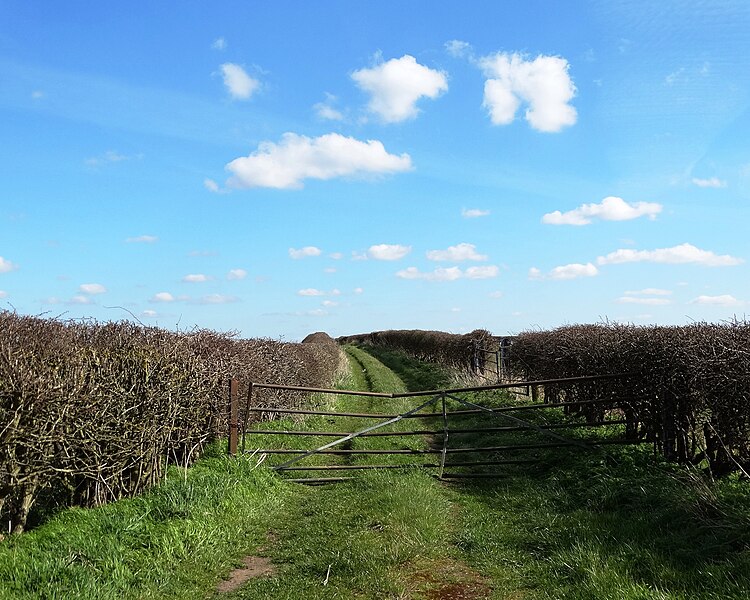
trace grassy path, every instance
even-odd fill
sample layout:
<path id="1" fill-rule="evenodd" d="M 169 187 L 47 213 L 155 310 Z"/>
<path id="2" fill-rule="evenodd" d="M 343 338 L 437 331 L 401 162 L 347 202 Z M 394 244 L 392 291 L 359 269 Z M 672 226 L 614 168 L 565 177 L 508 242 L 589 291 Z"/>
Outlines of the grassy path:
<path id="1" fill-rule="evenodd" d="M 230 597 L 239 599 L 282 598 L 489 598 L 536 599 L 583 598 L 596 599 L 747 598 L 750 591 L 750 497 L 746 484 L 728 482 L 712 491 L 678 479 L 681 471 L 664 466 L 655 469 L 647 452 L 626 448 L 614 451 L 615 462 L 578 452 L 547 454 L 538 466 L 508 467 L 506 479 L 457 486 L 440 483 L 423 470 L 361 472 L 351 483 L 300 491 L 297 504 L 289 504 L 273 528 L 275 541 L 268 554 L 280 568 L 277 577 L 253 581 Z M 378 352 L 378 360 L 359 349 L 349 349 L 356 389 L 391 391 L 438 388 L 450 383 L 439 369 L 388 352 Z M 339 407 L 354 410 L 383 409 L 381 399 L 346 398 Z M 394 438 L 355 439 L 355 447 L 388 447 Z M 361 420 L 341 423 L 344 431 L 364 427 Z M 383 412 L 399 412 L 415 405 L 411 400 Z M 414 422 L 401 421 L 396 427 L 413 428 Z M 360 456 L 354 460 L 365 463 L 380 460 Z M 424 446 L 424 439 L 411 438 L 415 447 Z M 479 396 L 473 400 L 487 404 L 494 400 Z M 383 363 L 404 374 L 403 380 Z"/>
<path id="2" fill-rule="evenodd" d="M 750 491 L 746 482 L 730 479 L 710 488 L 690 479 L 682 469 L 655 464 L 647 452 L 626 448 L 611 451 L 615 461 L 579 452 L 549 452 L 537 465 L 509 466 L 503 479 L 459 485 L 440 483 L 424 470 L 362 471 L 345 484 L 311 488 L 287 482 L 250 458 L 228 459 L 218 445 L 187 472 L 173 468 L 167 481 L 141 497 L 92 510 L 68 510 L 35 531 L 0 542 L 0 599 L 165 599 L 169 598 L 246 599 L 514 599 L 737 599 L 750 597 Z M 378 391 L 440 388 L 450 383 L 441 370 L 391 353 L 370 354 L 351 348 L 352 378 L 345 386 Z M 251 565 L 274 565 L 269 576 L 254 578 L 231 592 L 217 592 L 217 583 L 245 558 Z M 382 406 L 382 399 L 351 397 L 320 400 L 325 405 L 342 409 L 402 411 L 408 404 Z M 300 439 L 259 435 L 248 438 L 250 447 L 299 447 Z M 353 448 L 386 448 L 404 441 L 377 437 L 353 439 Z M 350 463 L 384 461 L 380 458 L 359 455 L 350 457 L 315 457 L 317 461 Z M 363 427 L 367 421 L 343 418 L 335 427 L 352 432 Z M 324 417 L 295 424 L 313 430 L 333 427 Z M 263 427 L 287 428 L 292 421 L 282 420 Z M 415 435 L 408 443 L 423 448 L 425 439 Z M 422 461 L 422 457 L 403 456 L 403 462 Z M 401 421 L 397 427 L 413 428 L 414 422 Z M 486 404 L 494 400 L 479 396 L 473 400 Z M 563 418 L 550 412 L 545 419 Z M 284 459 L 269 456 L 268 463 Z"/>

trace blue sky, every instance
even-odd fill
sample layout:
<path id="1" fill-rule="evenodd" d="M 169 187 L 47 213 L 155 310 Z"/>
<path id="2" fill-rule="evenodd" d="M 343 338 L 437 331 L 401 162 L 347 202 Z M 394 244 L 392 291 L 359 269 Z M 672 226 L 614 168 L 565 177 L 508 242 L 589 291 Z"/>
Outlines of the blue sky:
<path id="1" fill-rule="evenodd" d="M 0 1 L 0 300 L 3 306 L 27 314 L 113 320 L 132 318 L 170 328 L 202 327 L 293 340 L 320 329 L 338 335 L 392 328 L 438 329 L 457 333 L 485 327 L 498 334 L 606 319 L 644 324 L 679 324 L 744 316 L 750 299 L 748 224 L 750 209 L 750 5 L 745 1 L 579 2 L 308 2 L 60 3 Z"/>

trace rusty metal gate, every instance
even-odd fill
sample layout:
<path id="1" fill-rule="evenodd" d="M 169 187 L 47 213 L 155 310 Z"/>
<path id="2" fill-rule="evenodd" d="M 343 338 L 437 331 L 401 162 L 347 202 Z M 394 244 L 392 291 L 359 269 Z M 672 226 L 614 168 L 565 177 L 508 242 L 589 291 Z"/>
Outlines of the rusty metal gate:
<path id="1" fill-rule="evenodd" d="M 384 393 L 291 386 L 263 383 L 250 383 L 240 424 L 236 380 L 230 386 L 230 452 L 253 452 L 282 460 L 271 466 L 275 471 L 286 474 L 332 472 L 383 469 L 421 468 L 435 470 L 438 479 L 484 478 L 502 475 L 484 468 L 537 462 L 535 458 L 515 458 L 527 451 L 553 448 L 576 447 L 586 451 L 601 452 L 604 445 L 647 443 L 637 428 L 627 427 L 625 437 L 620 435 L 603 439 L 585 439 L 560 435 L 562 431 L 581 428 L 611 427 L 625 425 L 627 421 L 617 414 L 580 422 L 535 422 L 518 415 L 523 412 L 562 408 L 568 411 L 577 407 L 612 401 L 605 399 L 518 404 L 510 406 L 483 406 L 461 396 L 468 393 L 489 392 L 517 388 L 536 389 L 540 386 L 554 385 L 556 390 L 586 382 L 623 377 L 623 375 L 600 375 L 594 376 L 520 382 L 419 392 Z M 261 390 L 282 390 L 339 396 L 350 396 L 387 405 L 393 401 L 400 401 L 402 409 L 393 412 L 329 410 L 318 408 L 289 408 L 253 403 Z M 285 428 L 248 428 L 263 416 L 273 418 L 280 415 L 291 416 L 298 421 Z M 498 436 L 512 432 L 533 432 L 544 441 L 498 443 Z M 342 481 L 352 477 L 339 475 L 332 477 L 291 477 L 292 481 L 315 484 Z M 354 441 L 389 437 L 389 444 L 383 447 L 354 447 Z M 389 456 L 391 460 L 382 464 L 358 463 L 353 459 L 369 455 Z M 393 429 L 415 419 L 423 420 L 430 425 L 422 429 Z M 297 447 L 287 447 L 286 442 L 270 448 L 265 439 L 294 439 Z M 328 425 L 327 429 L 308 429 L 311 418 Z M 360 422 L 364 426 L 339 429 L 342 423 Z M 336 438 L 326 443 L 320 443 L 320 438 Z M 414 402 L 414 406 L 403 408 L 405 401 Z M 425 463 L 425 457 L 434 457 L 433 461 Z M 470 422 L 480 416 L 480 424 Z M 459 459 L 469 455 L 469 460 Z"/>

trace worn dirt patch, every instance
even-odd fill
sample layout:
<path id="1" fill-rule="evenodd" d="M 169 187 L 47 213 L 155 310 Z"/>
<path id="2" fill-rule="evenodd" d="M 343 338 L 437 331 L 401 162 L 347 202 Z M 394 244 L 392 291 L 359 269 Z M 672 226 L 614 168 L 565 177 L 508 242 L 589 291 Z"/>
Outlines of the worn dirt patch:
<path id="1" fill-rule="evenodd" d="M 448 559 L 440 559 L 412 565 L 413 569 L 408 571 L 408 582 L 407 586 L 410 598 L 414 595 L 429 600 L 480 600 L 488 598 L 492 591 L 490 580 L 460 561 Z"/>
<path id="2" fill-rule="evenodd" d="M 234 591 L 253 578 L 271 576 L 276 573 L 276 568 L 268 557 L 248 556 L 242 560 L 243 566 L 232 571 L 229 576 L 229 579 L 220 582 L 217 587 L 217 592 L 222 593 L 226 593 Z"/>

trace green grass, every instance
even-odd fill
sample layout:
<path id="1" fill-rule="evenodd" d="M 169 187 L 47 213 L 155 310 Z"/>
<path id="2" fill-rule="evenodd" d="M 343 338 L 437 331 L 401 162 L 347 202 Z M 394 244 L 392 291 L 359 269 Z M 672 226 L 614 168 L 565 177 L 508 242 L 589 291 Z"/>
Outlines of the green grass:
<path id="1" fill-rule="evenodd" d="M 608 448 L 606 455 L 578 450 L 534 451 L 540 462 L 532 465 L 493 467 L 503 478 L 458 484 L 441 483 L 424 470 L 364 471 L 345 484 L 311 488 L 290 483 L 266 467 L 283 459 L 271 456 L 257 469 L 255 458 L 229 459 L 218 444 L 190 470 L 172 469 L 167 480 L 141 497 L 90 510 L 66 510 L 32 532 L 0 541 L 0 598 L 113 598 L 348 599 L 467 597 L 529 599 L 717 599 L 750 597 L 750 485 L 733 477 L 711 486 L 684 469 L 656 461 L 645 448 Z M 378 352 L 378 359 L 359 348 L 347 348 L 353 369 L 345 387 L 383 391 L 450 387 L 451 378 L 441 370 L 398 354 Z M 254 579 L 230 594 L 215 593 L 217 583 L 247 555 L 268 556 L 277 568 L 274 576 Z M 358 397 L 316 398 L 318 404 L 349 410 L 400 412 L 420 401 Z M 284 419 L 261 427 L 354 430 L 378 421 L 367 419 L 314 417 L 304 420 Z M 251 434 L 248 447 L 316 447 L 321 439 Z M 416 435 L 406 439 L 373 437 L 353 439 L 351 448 L 423 447 L 429 439 Z M 373 463 L 399 459 L 407 464 L 435 458 L 359 456 L 305 458 L 305 464 Z M 488 441 L 539 441 L 539 434 L 515 432 L 492 438 L 476 434 L 451 438 L 452 444 L 476 445 Z M 523 419 L 562 422 L 566 418 L 556 411 L 528 412 Z M 480 404 L 519 402 L 509 396 L 473 394 L 470 399 Z M 482 416 L 463 419 L 462 425 L 510 424 Z M 431 428 L 427 420 L 402 420 L 391 428 Z M 579 430 L 566 430 L 564 435 L 585 435 Z M 406 374 L 402 380 L 386 364 Z"/>

